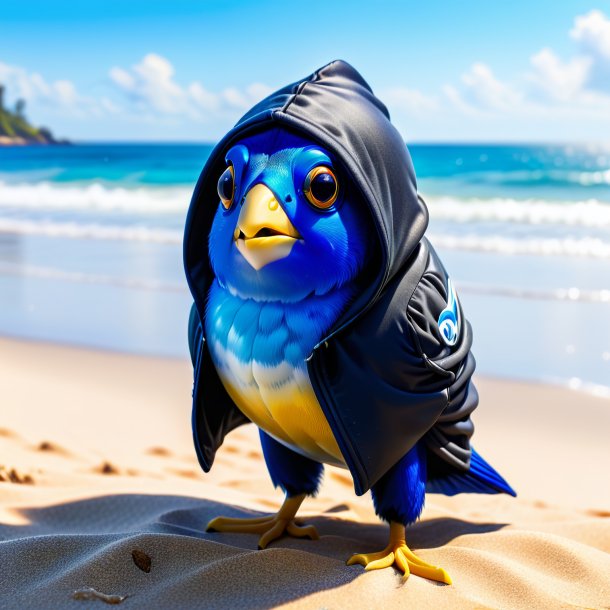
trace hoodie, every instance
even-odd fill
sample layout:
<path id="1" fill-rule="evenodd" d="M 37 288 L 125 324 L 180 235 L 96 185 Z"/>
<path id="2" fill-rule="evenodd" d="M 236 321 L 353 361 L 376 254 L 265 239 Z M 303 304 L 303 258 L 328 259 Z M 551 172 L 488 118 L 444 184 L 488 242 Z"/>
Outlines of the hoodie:
<path id="1" fill-rule="evenodd" d="M 216 208 L 216 183 L 225 166 L 225 153 L 237 141 L 260 130 L 279 125 L 297 132 L 328 149 L 339 161 L 368 208 L 379 253 L 375 269 L 359 294 L 306 359 L 311 383 L 354 481 L 355 492 L 360 496 L 372 486 L 418 442 L 425 443 L 428 459 L 428 481 L 433 483 L 469 469 L 473 428 L 470 415 L 479 402 L 471 377 L 476 364 L 471 353 L 472 334 L 443 265 L 424 235 L 428 221 L 427 207 L 417 193 L 415 173 L 405 142 L 391 123 L 387 109 L 356 70 L 344 61 L 333 61 L 312 74 L 273 93 L 252 108 L 215 147 L 201 173 L 190 204 L 185 227 L 184 258 L 186 276 L 194 300 L 189 335 L 194 367 L 193 406 L 193 433 L 198 459 L 204 471 L 210 471 L 216 451 L 229 431 L 248 421 L 227 394 L 213 366 L 203 332 L 206 296 L 213 276 L 208 254 L 208 238 Z"/>

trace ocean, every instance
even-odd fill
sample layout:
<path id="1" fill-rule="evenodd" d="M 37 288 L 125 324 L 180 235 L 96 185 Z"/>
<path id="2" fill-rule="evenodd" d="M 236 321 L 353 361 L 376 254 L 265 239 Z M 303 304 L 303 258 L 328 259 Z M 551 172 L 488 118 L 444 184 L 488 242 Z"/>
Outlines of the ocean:
<path id="1" fill-rule="evenodd" d="M 467 316 L 474 328 L 474 350 L 479 372 L 491 376 L 547 381 L 610 396 L 610 148 L 581 145 L 485 145 L 409 145 L 417 175 L 419 190 L 428 204 L 431 219 L 428 234 L 452 277 Z M 212 147 L 208 145 L 168 144 L 93 144 L 58 147 L 0 148 L 0 335 L 37 339 L 139 353 L 181 357 L 187 356 L 186 324 L 191 301 L 184 277 L 181 247 L 184 222 L 193 187 Z"/>

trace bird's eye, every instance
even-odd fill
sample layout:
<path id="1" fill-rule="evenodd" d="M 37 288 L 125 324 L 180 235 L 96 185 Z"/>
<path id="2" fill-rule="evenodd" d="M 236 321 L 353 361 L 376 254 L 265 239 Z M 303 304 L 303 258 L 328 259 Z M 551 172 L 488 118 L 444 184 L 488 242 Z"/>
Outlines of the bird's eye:
<path id="1" fill-rule="evenodd" d="M 217 187 L 217 191 L 224 208 L 228 210 L 232 206 L 235 191 L 234 170 L 232 165 L 229 165 L 222 174 L 219 179 Z"/>
<path id="2" fill-rule="evenodd" d="M 325 166 L 319 166 L 312 169 L 307 175 L 304 182 L 303 191 L 306 197 L 311 204 L 320 209 L 329 209 L 337 199 L 338 191 L 338 184 L 337 179 L 333 171 L 329 168 Z"/>

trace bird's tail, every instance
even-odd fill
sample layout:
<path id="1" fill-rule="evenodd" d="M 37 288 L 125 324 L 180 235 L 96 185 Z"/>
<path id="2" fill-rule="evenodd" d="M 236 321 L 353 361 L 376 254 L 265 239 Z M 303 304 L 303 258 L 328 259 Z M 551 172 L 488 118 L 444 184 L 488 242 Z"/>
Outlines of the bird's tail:
<path id="1" fill-rule="evenodd" d="M 512 488 L 496 470 L 491 466 L 472 448 L 470 468 L 467 472 L 453 472 L 427 481 L 426 492 L 439 493 L 450 496 L 460 493 L 483 493 L 487 494 L 506 493 L 512 496 L 516 496 L 516 492 Z"/>

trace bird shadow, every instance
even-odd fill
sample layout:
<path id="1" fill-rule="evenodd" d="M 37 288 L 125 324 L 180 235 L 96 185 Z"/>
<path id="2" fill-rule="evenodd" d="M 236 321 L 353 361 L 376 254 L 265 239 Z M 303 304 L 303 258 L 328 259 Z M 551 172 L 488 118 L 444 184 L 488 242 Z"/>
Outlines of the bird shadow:
<path id="1" fill-rule="evenodd" d="M 264 513 L 206 499 L 166 495 L 122 494 L 102 496 L 40 508 L 19 509 L 20 524 L 0 524 L 0 556 L 13 559 L 6 562 L 5 580 L 0 583 L 0 594 L 5 593 L 3 582 L 13 582 L 13 598 L 26 606 L 31 602 L 28 594 L 44 584 L 48 600 L 65 600 L 70 591 L 85 586 L 127 593 L 143 605 L 153 603 L 161 608 L 173 606 L 172 592 L 179 590 L 181 599 L 191 591 L 200 606 L 265 608 L 279 605 L 317 592 L 342 586 L 363 574 L 362 566 L 346 566 L 345 561 L 354 552 L 378 551 L 387 544 L 388 525 L 361 523 L 326 514 L 304 519 L 306 523 L 316 525 L 321 540 L 285 538 L 275 541 L 265 550 L 257 551 L 258 535 L 205 532 L 206 523 L 219 515 L 231 517 L 257 517 Z M 420 522 L 408 528 L 407 541 L 413 549 L 430 549 L 443 546 L 458 536 L 496 531 L 507 525 L 500 523 L 474 523 L 452 518 L 436 518 Z M 142 574 L 133 558 L 134 548 L 151 558 L 150 574 Z M 23 570 L 23 553 L 38 558 Z M 21 593 L 15 598 L 15 582 Z"/>

